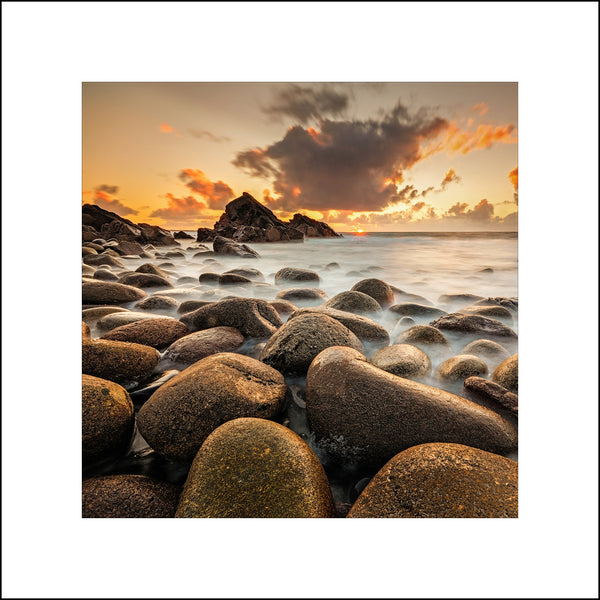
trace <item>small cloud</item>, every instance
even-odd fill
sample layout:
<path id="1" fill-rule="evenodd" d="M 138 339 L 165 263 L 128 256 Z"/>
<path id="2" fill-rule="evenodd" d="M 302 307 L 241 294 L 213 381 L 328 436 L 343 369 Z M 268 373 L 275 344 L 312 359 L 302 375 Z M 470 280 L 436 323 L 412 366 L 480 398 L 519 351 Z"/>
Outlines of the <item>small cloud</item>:
<path id="1" fill-rule="evenodd" d="M 518 204 L 518 165 L 508 174 L 508 178 L 513 186 L 514 192 L 513 197 L 514 203 Z"/>
<path id="2" fill-rule="evenodd" d="M 169 124 L 165 123 L 161 123 L 159 126 L 159 130 L 164 133 L 171 133 L 175 130 Z"/>
<path id="3" fill-rule="evenodd" d="M 193 137 L 200 139 L 207 139 L 214 142 L 219 143 L 231 141 L 231 138 L 224 136 L 218 136 L 206 130 L 192 129 L 188 129 L 189 134 Z"/>
<path id="4" fill-rule="evenodd" d="M 461 178 L 458 176 L 453 168 L 450 168 L 445 174 L 443 179 L 441 183 L 441 190 L 445 190 L 447 186 L 451 183 L 457 183 L 461 181 Z"/>
<path id="5" fill-rule="evenodd" d="M 222 209 L 235 195 L 231 187 L 222 181 L 213 182 L 208 179 L 204 172 L 198 169 L 184 169 L 179 173 L 179 178 L 192 192 L 201 196 L 209 208 L 214 209 Z"/>
<path id="6" fill-rule="evenodd" d="M 118 186 L 103 184 L 93 189 L 94 190 L 91 202 L 104 209 L 117 214 L 123 217 L 130 215 L 136 215 L 140 211 L 125 205 L 118 199 L 113 196 L 118 192 L 119 188 Z M 90 192 L 84 192 L 85 196 Z"/>
<path id="7" fill-rule="evenodd" d="M 168 200 L 168 204 L 166 208 L 158 209 L 151 213 L 149 217 L 160 217 L 164 219 L 172 219 L 191 218 L 198 217 L 201 212 L 207 208 L 207 204 L 199 201 L 190 196 L 178 198 L 168 192 L 165 196 Z"/>
<path id="8" fill-rule="evenodd" d="M 479 117 L 484 115 L 488 112 L 489 108 L 489 107 L 486 103 L 482 102 L 481 103 L 474 105 L 471 110 L 474 112 L 478 113 Z"/>

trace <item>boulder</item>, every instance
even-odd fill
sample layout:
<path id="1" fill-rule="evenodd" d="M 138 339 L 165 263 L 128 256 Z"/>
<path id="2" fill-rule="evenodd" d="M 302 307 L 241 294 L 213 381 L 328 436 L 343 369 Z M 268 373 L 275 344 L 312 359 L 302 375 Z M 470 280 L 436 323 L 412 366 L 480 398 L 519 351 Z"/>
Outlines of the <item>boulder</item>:
<path id="1" fill-rule="evenodd" d="M 92 278 L 102 281 L 118 281 L 119 277 L 107 269 L 98 269 L 93 273 Z"/>
<path id="2" fill-rule="evenodd" d="M 357 314 L 366 315 L 374 313 L 382 313 L 381 305 L 375 299 L 368 295 L 358 291 L 345 291 L 336 295 L 326 302 L 324 307 Z"/>
<path id="3" fill-rule="evenodd" d="M 137 303 L 135 306 L 136 309 L 147 310 L 161 310 L 170 311 L 176 309 L 178 306 L 178 302 L 173 298 L 162 296 L 150 296 Z"/>
<path id="4" fill-rule="evenodd" d="M 441 295 L 438 299 L 438 303 L 441 304 L 456 306 L 458 305 L 467 306 L 476 302 L 483 299 L 483 297 L 476 295 L 464 293 L 465 294 L 447 294 Z"/>
<path id="5" fill-rule="evenodd" d="M 438 367 L 436 371 L 436 376 L 440 379 L 451 381 L 460 381 L 472 376 L 477 376 L 486 374 L 488 370 L 487 364 L 480 358 L 474 355 L 462 354 L 450 358 L 442 362 Z"/>
<path id="6" fill-rule="evenodd" d="M 206 228 L 198 228 L 196 240 L 199 242 L 212 242 L 218 234 L 214 229 Z"/>
<path id="7" fill-rule="evenodd" d="M 155 275 L 164 279 L 168 279 L 168 274 L 163 270 L 155 265 L 151 263 L 144 263 L 138 267 L 135 271 L 137 273 L 144 273 L 148 274 Z"/>
<path id="8" fill-rule="evenodd" d="M 308 371 L 306 385 L 306 410 L 309 423 L 319 445 L 336 461 L 379 466 L 399 452 L 414 445 L 436 441 L 463 444 L 498 453 L 506 453 L 516 449 L 518 433 L 510 423 L 492 411 L 446 391 L 388 373 L 372 365 L 358 352 L 352 348 L 332 347 L 321 352 L 313 361 Z"/>
<path id="9" fill-rule="evenodd" d="M 302 232 L 305 237 L 343 237 L 342 235 L 335 232 L 329 225 L 324 222 L 320 222 L 297 212 L 289 222 L 290 226 Z"/>
<path id="10" fill-rule="evenodd" d="M 96 324 L 97 328 L 103 331 L 109 331 L 122 326 L 131 324 L 139 321 L 146 320 L 161 319 L 175 321 L 177 321 L 171 317 L 144 312 L 127 311 L 125 312 L 112 312 L 101 317 Z"/>
<path id="11" fill-rule="evenodd" d="M 90 328 L 86 322 L 82 321 L 82 338 L 89 338 L 91 337 L 91 333 Z"/>
<path id="12" fill-rule="evenodd" d="M 164 358 L 174 363 L 185 365 L 190 365 L 208 356 L 219 353 L 226 352 L 234 352 L 240 348 L 244 343 L 245 339 L 238 329 L 231 327 L 214 327 L 186 335 L 171 344 L 165 352 Z"/>
<path id="13" fill-rule="evenodd" d="M 96 250 L 90 247 L 83 246 L 82 249 L 82 257 L 86 256 L 87 255 L 97 255 L 98 253 Z"/>
<path id="14" fill-rule="evenodd" d="M 510 459 L 477 449 L 454 443 L 427 443 L 410 448 L 394 456 L 372 479 L 351 508 L 347 518 L 516 518 L 518 514 L 518 464 Z"/>
<path id="15" fill-rule="evenodd" d="M 172 284 L 164 278 L 157 275 L 146 273 L 141 273 L 130 273 L 120 278 L 119 283 L 139 288 L 145 288 L 160 287 L 173 288 Z"/>
<path id="16" fill-rule="evenodd" d="M 390 341 L 389 334 L 385 328 L 368 318 L 364 316 L 339 310 L 322 307 L 317 307 L 313 308 L 305 308 L 299 309 L 290 316 L 288 322 L 300 315 L 305 314 L 323 314 L 336 320 L 353 332 L 359 340 L 380 346 L 387 346 Z"/>
<path id="17" fill-rule="evenodd" d="M 104 334 L 101 339 L 136 343 L 152 347 L 160 350 L 169 346 L 177 340 L 185 336 L 189 333 L 187 326 L 177 320 L 169 318 L 153 318 L 138 321 L 117 327 Z"/>
<path id="18" fill-rule="evenodd" d="M 338 321 L 324 314 L 304 313 L 288 320 L 269 340 L 261 353 L 260 360 L 287 375 L 304 375 L 315 357 L 323 350 L 332 346 L 348 346 L 364 354 L 364 347 L 356 335 Z"/>
<path id="19" fill-rule="evenodd" d="M 107 315 L 117 312 L 131 312 L 127 309 L 122 307 L 114 306 L 97 306 L 99 307 L 90 308 L 82 310 L 82 318 L 86 323 L 91 324 L 95 324 L 98 320 Z"/>
<path id="20" fill-rule="evenodd" d="M 425 351 L 428 351 L 435 348 L 450 351 L 450 344 L 443 334 L 437 328 L 427 325 L 415 325 L 397 335 L 393 342 L 395 344 L 411 344 Z"/>
<path id="21" fill-rule="evenodd" d="M 499 321 L 482 316 L 457 313 L 452 313 L 430 323 L 430 325 L 442 331 L 446 331 L 459 334 L 466 334 L 477 337 L 489 337 L 516 340 L 518 336 L 513 330 Z"/>
<path id="22" fill-rule="evenodd" d="M 82 373 L 109 380 L 129 388 L 148 379 L 159 361 L 160 356 L 157 350 L 148 346 L 132 343 L 104 340 L 94 340 L 82 339 Z"/>
<path id="23" fill-rule="evenodd" d="M 310 306 L 319 305 L 329 299 L 326 293 L 318 288 L 289 288 L 281 291 L 277 293 L 276 298 L 300 304 L 305 306 L 310 305 Z"/>
<path id="24" fill-rule="evenodd" d="M 84 374 L 82 378 L 82 443 L 83 463 L 89 463 L 110 456 L 114 456 L 125 450 L 131 441 L 134 429 L 134 406 L 126 390 L 115 382 Z"/>
<path id="25" fill-rule="evenodd" d="M 498 384 L 480 377 L 473 376 L 468 378 L 464 382 L 464 389 L 466 397 L 476 400 L 484 400 L 498 405 L 511 411 L 514 415 L 518 414 L 518 395 Z"/>
<path id="26" fill-rule="evenodd" d="M 227 518 L 316 518 L 335 516 L 333 499 L 323 467 L 309 446 L 296 434 L 286 427 L 263 419 L 249 418 L 239 418 L 228 422 L 216 429 L 206 440 L 195 457 L 182 493 L 176 514 L 178 518 L 194 517 Z"/>
<path id="27" fill-rule="evenodd" d="M 93 477 L 85 480 L 82 485 L 82 518 L 169 518 L 174 517 L 180 493 L 180 488 L 172 484 L 155 480 L 144 475 L 134 475 L 125 474 Z"/>
<path id="28" fill-rule="evenodd" d="M 92 281 L 88 281 L 82 284 L 82 304 L 122 304 L 132 302 L 146 297 L 146 292 L 135 287 L 114 282 Z"/>
<path id="29" fill-rule="evenodd" d="M 380 304 L 382 308 L 386 308 L 394 303 L 394 293 L 391 287 L 384 281 L 377 279 L 364 279 L 355 284 L 351 289 L 351 291 L 359 291 L 375 299 Z"/>
<path id="30" fill-rule="evenodd" d="M 218 254 L 238 256 L 245 258 L 256 258 L 260 256 L 257 252 L 245 244 L 240 244 L 224 237 L 220 236 L 215 236 L 213 243 L 213 251 Z"/>
<path id="31" fill-rule="evenodd" d="M 472 314 L 490 318 L 498 320 L 508 325 L 512 325 L 514 320 L 510 310 L 501 306 L 468 306 L 457 311 L 464 314 Z"/>
<path id="32" fill-rule="evenodd" d="M 88 265 L 82 264 L 82 275 L 85 276 L 92 277 L 96 271 L 97 270 L 92 267 Z"/>
<path id="33" fill-rule="evenodd" d="M 389 311 L 397 315 L 404 316 L 408 316 L 421 319 L 435 319 L 447 315 L 447 312 L 431 306 L 413 303 L 400 303 L 389 307 Z"/>
<path id="34" fill-rule="evenodd" d="M 255 281 L 264 281 L 264 277 L 263 273 L 256 269 L 252 267 L 239 267 L 227 271 L 222 274 L 224 275 L 233 274 L 242 276 L 248 279 Z"/>
<path id="35" fill-rule="evenodd" d="M 500 365 L 498 365 L 492 374 L 491 378 L 493 382 L 497 383 L 511 392 L 518 394 L 518 354 L 515 354 L 502 362 Z"/>
<path id="36" fill-rule="evenodd" d="M 268 419 L 275 417 L 283 406 L 287 389 L 282 375 L 274 369 L 250 357 L 231 353 L 219 353 L 198 361 L 162 385 L 140 409 L 137 420 L 139 431 L 152 448 L 166 458 L 180 462 L 191 462 L 207 436 L 221 424 L 239 417 L 259 417 Z"/>
<path id="37" fill-rule="evenodd" d="M 218 280 L 219 285 L 224 286 L 232 285 L 236 285 L 245 286 L 252 285 L 252 281 L 246 277 L 237 274 L 229 273 L 219 275 Z"/>
<path id="38" fill-rule="evenodd" d="M 112 246 L 113 250 L 120 255 L 124 256 L 127 255 L 133 255 L 140 256 L 145 252 L 142 246 L 139 242 L 133 241 L 119 241 L 116 245 Z"/>
<path id="39" fill-rule="evenodd" d="M 318 286 L 320 281 L 320 277 L 316 272 L 306 269 L 295 268 L 289 267 L 285 267 L 276 272 L 274 279 L 275 284 L 286 284 L 298 282 L 303 285 L 307 283 L 312 283 Z"/>
<path id="40" fill-rule="evenodd" d="M 188 313 L 200 308 L 209 304 L 213 304 L 214 302 L 203 300 L 184 300 L 178 307 L 177 312 L 180 314 Z"/>
<path id="41" fill-rule="evenodd" d="M 397 376 L 409 379 L 419 379 L 428 375 L 431 370 L 431 362 L 427 354 L 415 346 L 408 344 L 399 344 L 386 347 L 379 350 L 371 356 L 370 361 L 373 365 L 385 371 Z"/>
<path id="42" fill-rule="evenodd" d="M 286 300 L 281 299 L 279 300 L 270 301 L 269 304 L 277 311 L 279 315 L 289 315 L 299 309 L 292 303 Z"/>
<path id="43" fill-rule="evenodd" d="M 481 357 L 488 363 L 498 363 L 504 360 L 510 356 L 508 350 L 498 343 L 491 340 L 482 339 L 478 339 L 466 345 L 460 352 L 460 354 L 469 354 Z"/>
<path id="44" fill-rule="evenodd" d="M 239 330 L 244 336 L 254 338 L 268 338 L 283 324 L 276 310 L 265 301 L 259 299 L 235 298 L 212 303 L 185 314 L 180 319 L 192 332 L 219 326 L 233 327 Z"/>
<path id="45" fill-rule="evenodd" d="M 109 266 L 116 266 L 124 269 L 124 264 L 119 260 L 112 255 L 102 253 L 104 254 L 88 255 L 84 256 L 83 259 L 84 264 L 94 266 L 106 265 Z"/>
<path id="46" fill-rule="evenodd" d="M 187 233 L 183 231 L 178 231 L 173 235 L 174 239 L 194 239 L 193 236 L 192 236 Z"/>
<path id="47" fill-rule="evenodd" d="M 220 275 L 216 273 L 210 272 L 204 272 L 206 273 L 201 273 L 198 278 L 200 283 L 202 283 L 211 284 L 219 282 Z"/>
<path id="48" fill-rule="evenodd" d="M 519 312 L 518 311 L 518 298 L 496 297 L 492 297 L 476 301 L 473 305 L 476 306 L 501 306 L 506 308 L 510 310 L 515 313 Z"/>

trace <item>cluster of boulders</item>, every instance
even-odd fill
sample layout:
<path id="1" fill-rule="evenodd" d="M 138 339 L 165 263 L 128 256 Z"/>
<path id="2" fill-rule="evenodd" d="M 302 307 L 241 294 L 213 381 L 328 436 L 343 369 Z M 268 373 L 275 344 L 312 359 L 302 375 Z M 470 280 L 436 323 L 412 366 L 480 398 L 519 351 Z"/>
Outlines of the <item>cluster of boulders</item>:
<path id="1" fill-rule="evenodd" d="M 218 236 L 232 239 L 238 242 L 266 242 L 303 241 L 304 237 L 342 237 L 327 224 L 298 213 L 287 223 L 277 218 L 273 212 L 244 191 L 243 195 L 228 203 L 223 213 L 212 229 L 208 228 L 199 228 L 197 232 L 197 241 L 201 242 L 212 241 Z"/>
<path id="2" fill-rule="evenodd" d="M 518 380 L 517 334 L 510 326 L 517 321 L 517 299 L 445 296 L 434 305 L 416 302 L 416 298 L 378 278 L 363 279 L 330 299 L 320 287 L 323 273 L 285 266 L 269 278 L 252 266 L 222 271 L 215 262 L 204 263 L 219 272 L 203 271 L 190 288 L 168 266 L 180 258 L 147 245 L 135 256 L 139 263 L 145 253 L 158 261 L 142 263 L 135 271 L 123 270 L 131 255 L 113 255 L 108 241 L 97 238 L 83 246 L 82 401 L 83 517 L 517 517 L 517 463 L 511 458 L 517 450 Z M 185 257 L 198 252 L 212 262 L 214 253 L 198 245 L 176 251 Z M 89 262 L 97 256 L 114 260 Z"/>

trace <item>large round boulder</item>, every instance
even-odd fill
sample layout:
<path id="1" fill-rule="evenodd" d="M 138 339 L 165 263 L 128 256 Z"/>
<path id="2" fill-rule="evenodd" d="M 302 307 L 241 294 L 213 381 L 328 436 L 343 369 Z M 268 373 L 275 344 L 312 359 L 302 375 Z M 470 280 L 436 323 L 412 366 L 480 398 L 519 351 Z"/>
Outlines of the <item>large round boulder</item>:
<path id="1" fill-rule="evenodd" d="M 428 375 L 431 370 L 431 362 L 427 354 L 415 346 L 408 344 L 399 344 L 386 347 L 379 350 L 371 356 L 370 361 L 373 365 L 385 371 L 393 374 L 397 376 L 409 379 L 419 379 Z"/>
<path id="2" fill-rule="evenodd" d="M 411 344 L 429 353 L 430 351 L 435 350 L 450 351 L 450 344 L 443 334 L 437 329 L 428 325 L 414 325 L 408 329 L 399 333 L 393 341 L 394 344 Z"/>
<path id="3" fill-rule="evenodd" d="M 487 364 L 480 358 L 474 355 L 462 354 L 450 358 L 442 362 L 435 371 L 438 378 L 449 381 L 462 381 L 468 377 L 484 375 L 488 372 Z"/>
<path id="4" fill-rule="evenodd" d="M 334 346 L 347 346 L 359 352 L 364 354 L 364 347 L 356 335 L 338 321 L 324 314 L 304 313 L 288 320 L 269 340 L 261 353 L 260 360 L 287 375 L 304 375 L 315 357 L 325 349 Z"/>
<path id="5" fill-rule="evenodd" d="M 326 308 L 334 309 L 362 315 L 366 315 L 374 313 L 382 313 L 381 305 L 372 297 L 359 291 L 345 291 L 336 295 L 326 302 L 324 306 Z"/>
<path id="6" fill-rule="evenodd" d="M 287 389 L 282 375 L 274 369 L 250 357 L 231 353 L 219 353 L 205 358 L 195 363 L 162 385 L 140 409 L 137 422 L 140 433 L 152 448 L 166 458 L 181 462 L 191 462 L 207 436 L 221 424 L 239 417 L 274 418 L 283 406 Z"/>
<path id="7" fill-rule="evenodd" d="M 510 356 L 509 352 L 500 344 L 491 340 L 482 339 L 478 339 L 466 345 L 460 352 L 460 354 L 469 354 L 481 357 L 488 363 L 497 363 L 501 362 Z"/>
<path id="8" fill-rule="evenodd" d="M 225 273 L 218 276 L 218 281 L 219 285 L 224 286 L 237 285 L 244 286 L 248 286 L 252 285 L 252 280 L 244 276 L 238 274 L 232 273 Z"/>
<path id="9" fill-rule="evenodd" d="M 393 304 L 395 299 L 393 290 L 387 283 L 379 279 L 372 278 L 370 279 L 365 279 L 358 282 L 351 288 L 351 291 L 356 291 L 361 292 L 375 299 L 380 304 L 382 308 L 386 308 Z"/>
<path id="10" fill-rule="evenodd" d="M 310 270 L 290 267 L 285 267 L 276 272 L 274 278 L 275 284 L 293 284 L 298 282 L 304 285 L 308 282 L 319 286 L 320 278 L 316 272 Z"/>
<path id="11" fill-rule="evenodd" d="M 334 516 L 334 504 L 326 475 L 321 464 L 309 446 L 295 433 L 282 425 L 262 419 L 250 418 L 240 418 L 221 425 L 206 440 L 196 455 L 188 475 L 176 514 L 180 518 L 318 518 Z"/>
<path id="12" fill-rule="evenodd" d="M 502 306 L 468 306 L 460 309 L 458 312 L 466 314 L 473 314 L 498 320 L 508 325 L 512 325 L 514 320 L 513 315 L 509 309 Z"/>
<path id="13" fill-rule="evenodd" d="M 486 402 L 490 402 L 492 406 L 499 405 L 503 408 L 507 409 L 515 415 L 518 415 L 518 395 L 508 390 L 502 386 L 496 383 L 477 376 L 468 377 L 464 382 L 464 392 L 466 397 L 477 401 L 482 400 Z"/>
<path id="14" fill-rule="evenodd" d="M 491 379 L 511 392 L 518 394 L 518 354 L 515 354 L 502 362 L 502 363 L 498 365 L 492 374 Z"/>
<path id="15" fill-rule="evenodd" d="M 131 440 L 134 429 L 134 406 L 126 390 L 116 383 L 84 374 L 82 378 L 82 446 L 83 462 L 88 463 L 109 456 L 116 455 L 126 449 Z"/>
<path id="16" fill-rule="evenodd" d="M 178 307 L 178 303 L 176 299 L 164 296 L 150 296 L 138 302 L 135 306 L 136 309 L 147 310 L 151 311 L 156 310 L 170 311 L 174 310 Z"/>
<path id="17" fill-rule="evenodd" d="M 347 518 L 516 518 L 518 514 L 518 463 L 507 458 L 464 445 L 445 443 L 429 443 L 410 448 L 394 456 L 372 479 L 349 511 Z"/>
<path id="18" fill-rule="evenodd" d="M 148 379 L 158 363 L 160 356 L 158 351 L 151 347 L 139 344 L 115 341 L 82 339 L 82 373 L 109 380 L 120 384 L 126 387 L 131 387 Z"/>
<path id="19" fill-rule="evenodd" d="M 126 285 L 130 285 L 139 288 L 151 288 L 158 287 L 173 288 L 173 285 L 166 279 L 158 275 L 146 273 L 134 272 L 135 273 L 130 273 L 120 278 L 118 282 Z"/>
<path id="20" fill-rule="evenodd" d="M 93 273 L 92 278 L 102 281 L 118 281 L 119 277 L 107 269 L 98 269 Z"/>
<path id="21" fill-rule="evenodd" d="M 269 304 L 277 311 L 279 315 L 289 315 L 295 312 L 299 308 L 292 303 L 286 300 L 281 299 L 279 300 L 270 301 Z"/>
<path id="22" fill-rule="evenodd" d="M 308 371 L 306 385 L 306 409 L 309 422 L 319 444 L 335 459 L 340 461 L 380 465 L 408 447 L 433 441 L 459 443 L 499 453 L 508 452 L 516 448 L 517 434 L 513 426 L 494 412 L 449 392 L 390 374 L 372 365 L 358 352 L 350 348 L 334 347 L 323 351 L 313 361 Z"/>
<path id="23" fill-rule="evenodd" d="M 235 352 L 244 344 L 245 340 L 244 336 L 237 329 L 230 327 L 215 327 L 189 334 L 182 337 L 171 344 L 164 354 L 164 358 L 178 364 L 185 365 L 190 365 L 208 356 L 219 353 L 226 352 Z"/>
<path id="24" fill-rule="evenodd" d="M 276 296 L 277 299 L 281 299 L 304 306 L 312 306 L 319 305 L 325 302 L 328 298 L 327 294 L 322 290 L 318 288 L 293 288 L 280 291 Z"/>
<path id="25" fill-rule="evenodd" d="M 158 349 L 163 349 L 171 345 L 172 343 L 188 334 L 189 330 L 186 325 L 177 320 L 169 318 L 154 318 L 152 319 L 145 319 L 117 327 L 103 335 L 100 339 L 138 343 Z"/>
<path id="26" fill-rule="evenodd" d="M 476 337 L 490 337 L 516 340 L 517 334 L 507 326 L 497 320 L 477 315 L 464 314 L 458 313 L 453 313 L 438 319 L 430 323 L 430 325 L 442 331 L 446 331 L 458 334 L 465 334 Z"/>
<path id="27" fill-rule="evenodd" d="M 147 293 L 135 287 L 114 282 L 92 281 L 86 281 L 82 286 L 82 304 L 122 304 L 131 302 L 145 298 Z"/>
<path id="28" fill-rule="evenodd" d="M 181 488 L 172 484 L 158 481 L 143 475 L 133 475 L 125 474 L 93 477 L 85 480 L 82 485 L 82 518 L 170 518 L 174 517 Z"/>
<path id="29" fill-rule="evenodd" d="M 244 336 L 255 338 L 267 338 L 274 334 L 282 323 L 277 311 L 264 300 L 243 298 L 235 298 L 212 303 L 185 314 L 180 319 L 192 331 L 196 331 L 221 326 L 237 328 Z"/>

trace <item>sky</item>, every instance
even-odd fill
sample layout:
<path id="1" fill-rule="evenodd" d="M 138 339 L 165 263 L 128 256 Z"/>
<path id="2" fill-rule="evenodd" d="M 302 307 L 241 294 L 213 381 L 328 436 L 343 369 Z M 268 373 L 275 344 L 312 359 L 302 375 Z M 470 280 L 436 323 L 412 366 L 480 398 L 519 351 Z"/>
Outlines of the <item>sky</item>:
<path id="1" fill-rule="evenodd" d="M 83 203 L 93 203 L 138 223 L 143 222 L 171 229 L 193 230 L 214 225 L 228 202 L 247 191 L 285 221 L 298 212 L 328 223 L 338 231 L 516 231 L 518 203 L 517 83 L 120 83 L 85 82 L 82 89 L 83 129 Z"/>

